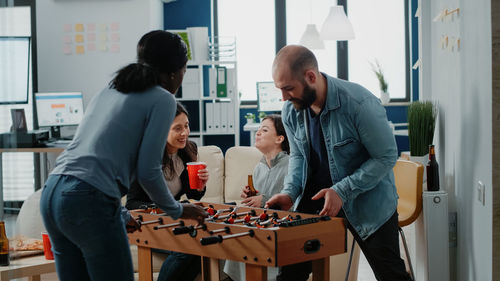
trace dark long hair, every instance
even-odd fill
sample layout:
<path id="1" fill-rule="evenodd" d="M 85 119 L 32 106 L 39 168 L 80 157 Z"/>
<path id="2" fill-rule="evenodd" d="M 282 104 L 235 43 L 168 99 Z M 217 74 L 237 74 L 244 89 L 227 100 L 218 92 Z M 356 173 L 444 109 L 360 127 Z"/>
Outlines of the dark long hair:
<path id="1" fill-rule="evenodd" d="M 185 147 L 181 149 L 179 149 L 177 153 L 183 162 L 184 163 L 197 161 L 197 145 L 193 142 L 188 140 Z M 167 170 L 172 175 L 174 171 L 174 167 L 173 162 L 168 153 L 167 148 L 165 149 L 162 162 L 162 166 L 163 170 Z M 185 114 L 189 119 L 189 114 L 183 105 L 177 102 L 177 107 L 175 117 L 181 114 Z"/>
<path id="2" fill-rule="evenodd" d="M 281 116 L 278 114 L 270 114 L 272 115 L 268 115 L 262 120 L 271 120 L 273 123 L 276 130 L 278 136 L 283 136 L 284 140 L 281 144 L 281 149 L 289 154 L 290 152 L 289 144 L 285 129 L 283 125 Z"/>
<path id="3" fill-rule="evenodd" d="M 137 48 L 137 62 L 128 65 L 119 70 L 113 80 L 110 82 L 110 86 L 123 93 L 142 92 L 152 87 L 160 84 L 160 74 L 167 74 L 174 73 L 183 68 L 187 61 L 187 48 L 181 37 L 176 34 L 161 30 L 155 30 L 146 34 L 139 40 Z"/>

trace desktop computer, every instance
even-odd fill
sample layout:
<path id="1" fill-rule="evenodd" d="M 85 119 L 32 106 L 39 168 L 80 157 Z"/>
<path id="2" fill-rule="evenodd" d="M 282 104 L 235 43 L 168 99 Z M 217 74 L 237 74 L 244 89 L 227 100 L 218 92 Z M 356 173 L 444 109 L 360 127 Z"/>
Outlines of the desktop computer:
<path id="1" fill-rule="evenodd" d="M 46 127 L 50 127 L 51 139 L 61 139 L 61 126 L 78 126 L 83 118 L 83 96 L 81 92 L 47 92 L 45 93 L 35 93 L 35 98 L 37 113 L 38 126 L 41 128 Z"/>

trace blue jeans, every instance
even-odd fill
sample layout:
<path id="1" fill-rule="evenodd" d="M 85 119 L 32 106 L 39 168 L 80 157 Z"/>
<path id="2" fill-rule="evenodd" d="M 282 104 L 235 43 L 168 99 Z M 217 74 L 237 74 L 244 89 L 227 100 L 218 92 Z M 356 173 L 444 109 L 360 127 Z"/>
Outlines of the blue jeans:
<path id="1" fill-rule="evenodd" d="M 51 175 L 48 179 L 43 190 L 40 205 L 42 217 L 52 243 L 52 249 L 54 254 L 58 276 L 60 281 L 107 281 L 111 280 L 126 281 L 133 281 L 133 268 L 129 245 L 125 227 L 120 216 L 120 200 L 106 195 L 91 185 L 72 176 L 66 175 Z"/>
<path id="2" fill-rule="evenodd" d="M 167 259 L 163 262 L 157 281 L 178 281 L 176 280 L 190 281 L 194 280 L 201 271 L 201 257 L 199 256 L 176 252 L 170 251 L 160 250 L 154 249 L 154 251 L 162 252 L 168 254 Z"/>

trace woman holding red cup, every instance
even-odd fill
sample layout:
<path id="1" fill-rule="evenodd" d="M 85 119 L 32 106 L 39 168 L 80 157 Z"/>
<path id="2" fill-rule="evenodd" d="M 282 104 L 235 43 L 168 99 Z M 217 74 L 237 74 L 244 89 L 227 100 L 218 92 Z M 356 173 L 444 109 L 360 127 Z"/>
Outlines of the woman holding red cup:
<path id="1" fill-rule="evenodd" d="M 188 140 L 190 132 L 188 116 L 187 110 L 179 103 L 177 103 L 176 115 L 169 131 L 166 145 L 163 157 L 162 166 L 163 174 L 170 192 L 177 201 L 184 194 L 190 199 L 200 200 L 205 193 L 205 189 L 209 176 L 205 163 L 197 162 L 197 147 L 195 143 Z M 158 277 L 158 281 L 167 280 L 194 280 L 201 270 L 200 256 L 192 255 L 169 251 L 155 250 L 168 253 L 169 255 L 163 264 Z M 136 181 L 131 186 L 127 198 L 126 208 L 130 209 L 139 209 L 154 202 Z M 192 181 L 193 175 L 188 175 L 188 167 L 192 166 L 188 163 L 196 163 L 201 165 L 197 167 L 196 181 Z"/>

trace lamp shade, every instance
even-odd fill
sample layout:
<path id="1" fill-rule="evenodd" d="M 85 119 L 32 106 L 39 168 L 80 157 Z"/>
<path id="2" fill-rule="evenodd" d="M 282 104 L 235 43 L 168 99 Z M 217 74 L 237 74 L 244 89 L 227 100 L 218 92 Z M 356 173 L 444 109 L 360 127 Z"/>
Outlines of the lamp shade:
<path id="1" fill-rule="evenodd" d="M 320 34 L 322 39 L 327 40 L 335 40 L 340 41 L 353 39 L 355 38 L 353 28 L 351 23 L 345 14 L 343 6 L 332 6 L 330 9 L 329 14 L 322 26 Z"/>
<path id="2" fill-rule="evenodd" d="M 307 24 L 305 32 L 303 34 L 300 39 L 300 44 L 310 49 L 324 49 L 324 44 L 317 29 L 315 24 Z"/>

